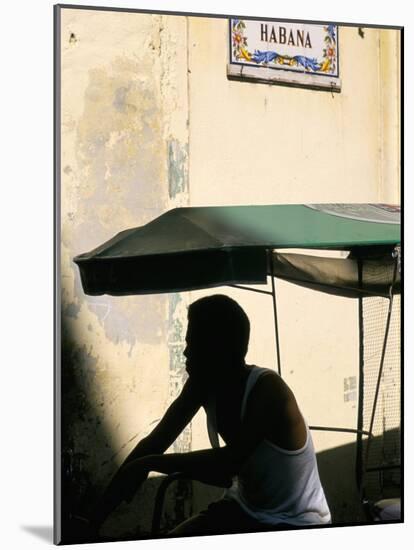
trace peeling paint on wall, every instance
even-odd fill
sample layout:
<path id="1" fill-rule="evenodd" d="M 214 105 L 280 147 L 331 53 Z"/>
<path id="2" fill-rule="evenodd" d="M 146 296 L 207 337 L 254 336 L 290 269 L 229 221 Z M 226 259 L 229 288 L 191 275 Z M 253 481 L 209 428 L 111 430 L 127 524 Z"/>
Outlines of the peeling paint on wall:
<path id="1" fill-rule="evenodd" d="M 164 211 L 168 202 L 167 155 L 163 133 L 163 112 L 160 94 L 158 53 L 145 45 L 147 38 L 158 37 L 158 25 L 152 16 L 124 15 L 95 12 L 93 20 L 82 10 L 62 10 L 62 168 L 61 178 L 62 368 L 62 445 L 69 479 L 65 486 L 67 513 L 82 513 L 87 502 L 93 502 L 92 494 L 101 491 L 117 467 L 137 442 L 150 430 L 153 419 L 160 417 L 168 403 L 167 296 L 114 297 L 110 296 L 86 296 L 81 286 L 78 268 L 73 262 L 73 256 L 91 249 L 125 228 L 143 225 Z M 145 488 L 135 505 L 141 508 L 147 497 Z M 123 530 L 127 516 L 121 514 L 117 527 Z M 150 512 L 139 515 L 145 529 Z M 67 40 L 76 27 L 71 43 Z M 111 26 L 116 18 L 121 25 Z"/>
<path id="2" fill-rule="evenodd" d="M 144 343 L 159 345 L 165 340 L 165 333 L 163 326 L 166 296 L 137 296 L 129 298 L 105 296 L 92 301 L 88 296 L 88 308 L 96 317 L 104 329 L 106 337 L 115 344 L 126 342 L 130 347 L 130 353 L 135 344 Z"/>
<path id="3" fill-rule="evenodd" d="M 187 170 L 188 152 L 188 147 L 180 145 L 178 141 L 172 138 L 168 143 L 168 173 L 169 195 L 172 200 L 179 194 L 185 193 L 188 189 L 187 178 L 188 174 Z"/>
<path id="4" fill-rule="evenodd" d="M 355 402 L 357 398 L 357 377 L 355 376 L 350 376 L 352 377 L 348 377 L 344 378 L 344 402 L 351 402 L 351 401 Z"/>
<path id="5" fill-rule="evenodd" d="M 185 359 L 183 354 L 185 347 L 185 333 L 182 320 L 187 308 L 180 293 L 170 295 L 169 306 L 168 324 L 169 328 L 168 344 L 170 361 L 169 365 L 170 379 L 169 385 L 170 391 L 170 399 L 174 400 L 180 392 L 187 377 L 185 369 Z M 173 445 L 174 452 L 186 452 L 191 450 L 191 425 L 189 425 L 177 439 Z"/>
<path id="6" fill-rule="evenodd" d="M 80 305 L 76 303 L 70 303 L 69 305 L 68 303 L 64 309 L 64 314 L 69 317 L 75 318 L 76 319 L 80 309 Z"/>
<path id="7" fill-rule="evenodd" d="M 182 295 L 178 293 L 170 295 L 168 320 L 169 332 L 168 342 L 169 352 L 169 365 L 170 379 L 169 383 L 170 401 L 174 400 L 181 391 L 184 383 L 188 375 L 185 369 L 185 358 L 183 354 L 185 346 L 185 332 L 183 320 L 186 316 L 186 307 Z M 185 480 L 178 480 L 175 486 L 174 497 L 174 504 L 167 514 L 167 522 L 172 527 L 183 521 L 191 515 L 193 507 L 192 496 L 192 485 L 191 481 Z M 174 452 L 188 452 L 192 450 L 192 427 L 191 422 L 183 431 L 173 444 L 172 448 Z"/>
<path id="8" fill-rule="evenodd" d="M 168 209 L 189 205 L 188 166 L 189 149 L 188 98 L 187 23 L 185 18 L 169 18 L 164 16 L 160 18 L 160 27 L 161 93 L 165 116 L 163 133 L 166 144 L 166 164 L 169 200 Z M 184 351 L 185 345 L 185 335 L 187 319 L 186 294 L 169 294 L 168 317 L 169 379 L 169 394 L 171 402 L 180 393 L 186 378 Z M 192 483 L 185 480 L 179 480 L 175 485 L 173 495 L 173 505 L 166 506 L 166 525 L 173 527 L 190 516 L 193 509 L 193 498 Z M 192 450 L 192 424 L 190 423 L 172 446 L 174 452 L 187 452 Z"/>

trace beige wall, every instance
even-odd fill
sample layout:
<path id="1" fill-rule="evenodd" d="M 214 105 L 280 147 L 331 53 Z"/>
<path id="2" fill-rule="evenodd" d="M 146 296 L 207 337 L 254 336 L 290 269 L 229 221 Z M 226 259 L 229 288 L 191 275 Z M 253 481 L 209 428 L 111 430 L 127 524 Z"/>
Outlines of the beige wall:
<path id="1" fill-rule="evenodd" d="M 228 24 L 226 20 L 191 18 L 189 29 L 190 102 L 190 204 L 197 205 L 331 202 L 399 202 L 398 37 L 396 31 L 365 29 L 363 39 L 356 28 L 341 27 L 339 31 L 340 73 L 343 89 L 338 93 L 228 80 L 226 76 Z M 281 281 L 277 283 L 282 368 L 285 379 L 290 383 L 310 424 L 356 427 L 356 401 L 344 401 L 344 379 L 358 374 L 357 302 L 300 289 Z M 249 313 L 253 328 L 248 360 L 259 365 L 274 367 L 276 363 L 271 299 L 263 296 L 225 289 L 227 293 L 239 300 Z M 313 433 L 318 451 L 352 442 L 353 435 Z M 205 444 L 199 431 L 193 437 L 194 443 Z M 195 298 L 204 293 L 191 293 L 191 299 Z"/>
<path id="2" fill-rule="evenodd" d="M 62 375 L 65 386 L 63 451 L 82 454 L 81 467 L 91 487 L 102 487 L 116 467 L 142 436 L 149 432 L 182 386 L 186 306 L 199 296 L 214 291 L 139 297 L 84 296 L 73 257 L 94 247 L 124 228 L 141 225 L 173 206 L 196 205 L 329 202 L 399 202 L 399 114 L 398 33 L 365 28 L 363 39 L 355 28 L 340 28 L 339 40 L 342 89 L 340 93 L 231 81 L 226 78 L 227 50 L 227 20 L 62 9 L 62 152 L 61 156 L 62 326 Z M 356 426 L 356 401 L 344 401 L 344 379 L 357 375 L 358 360 L 356 302 L 295 288 L 285 282 L 277 282 L 282 371 L 310 424 Z M 275 357 L 272 304 L 269 297 L 225 288 L 219 290 L 236 298 L 246 310 L 252 322 L 252 335 L 248 361 L 274 369 Z M 198 449 L 207 445 L 204 412 L 199 413 L 174 450 Z M 314 433 L 318 452 L 353 442 L 352 436 Z M 147 529 L 152 506 L 148 502 L 151 485 L 136 501 L 142 529 Z M 118 516 L 118 529 L 135 526 L 137 515 L 124 509 Z M 171 509 L 166 516 L 173 522 L 186 510 Z M 196 485 L 195 509 L 202 498 Z"/>
<path id="3" fill-rule="evenodd" d="M 347 202 L 379 201 L 388 196 L 398 202 L 398 180 L 397 175 L 399 142 L 387 132 L 398 132 L 398 66 L 396 45 L 397 31 L 365 29 L 363 39 L 358 33 L 358 29 L 341 27 L 339 31 L 340 71 L 342 89 L 340 94 L 327 92 L 227 80 L 225 76 L 227 59 L 227 20 L 191 18 L 189 39 L 190 50 L 190 159 L 191 205 L 220 204 L 226 201 L 254 204 L 266 203 Z M 384 171 L 394 173 L 394 178 L 385 179 Z"/>

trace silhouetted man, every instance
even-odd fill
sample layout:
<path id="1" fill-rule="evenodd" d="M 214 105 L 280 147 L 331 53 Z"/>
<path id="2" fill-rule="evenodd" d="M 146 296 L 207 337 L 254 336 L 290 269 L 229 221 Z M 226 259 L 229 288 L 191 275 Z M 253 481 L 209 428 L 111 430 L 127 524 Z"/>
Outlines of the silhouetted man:
<path id="1" fill-rule="evenodd" d="M 151 470 L 162 473 L 182 472 L 190 479 L 227 488 L 223 496 L 204 511 L 180 524 L 169 534 L 176 535 L 227 533 L 283 528 L 291 525 L 330 524 L 330 513 L 320 481 L 311 435 L 290 388 L 273 370 L 245 364 L 250 330 L 249 321 L 244 311 L 235 301 L 224 295 L 214 295 L 196 301 L 189 306 L 185 354 L 188 377 L 180 394 L 168 409 L 156 428 L 136 446 L 114 477 L 106 491 L 93 522 L 97 528 L 122 500 L 129 501 Z M 203 406 L 207 415 L 209 437 L 213 448 L 185 453 L 164 454 L 198 411 Z M 219 447 L 218 434 L 222 437 L 226 445 Z"/>

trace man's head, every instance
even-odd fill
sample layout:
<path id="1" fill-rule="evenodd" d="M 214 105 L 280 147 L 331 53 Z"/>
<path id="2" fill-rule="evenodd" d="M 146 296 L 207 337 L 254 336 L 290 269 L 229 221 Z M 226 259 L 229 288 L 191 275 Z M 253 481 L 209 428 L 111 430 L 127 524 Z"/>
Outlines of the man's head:
<path id="1" fill-rule="evenodd" d="M 186 358 L 187 371 L 192 375 L 210 378 L 221 374 L 225 375 L 223 368 L 228 374 L 233 368 L 238 368 L 244 364 L 244 359 L 247 352 L 250 332 L 250 323 L 246 314 L 236 301 L 224 295 L 212 295 L 198 300 L 190 305 L 188 312 L 188 326 L 186 340 L 187 344 L 184 354 Z"/>

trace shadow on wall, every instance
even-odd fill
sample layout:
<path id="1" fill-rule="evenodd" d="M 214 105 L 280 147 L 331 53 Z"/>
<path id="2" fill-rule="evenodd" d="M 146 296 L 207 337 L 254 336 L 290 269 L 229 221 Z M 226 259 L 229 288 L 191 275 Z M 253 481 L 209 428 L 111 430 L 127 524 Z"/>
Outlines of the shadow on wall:
<path id="1" fill-rule="evenodd" d="M 110 445 L 111 438 L 100 413 L 98 400 L 93 398 L 95 369 L 97 361 L 88 351 L 85 346 L 81 346 L 62 315 L 61 344 L 61 467 L 61 543 L 83 542 L 85 537 L 85 525 L 82 519 L 88 516 L 101 491 L 114 472 L 116 465 L 111 463 L 110 457 L 116 452 Z M 98 470 L 99 462 L 101 463 L 102 470 Z"/>
<path id="2" fill-rule="evenodd" d="M 332 523 L 336 524 L 347 523 L 354 523 L 366 522 L 366 518 L 359 495 L 356 480 L 356 442 L 354 442 L 317 453 L 317 459 L 320 477 L 331 512 L 332 518 Z"/>
<path id="3" fill-rule="evenodd" d="M 105 422 L 99 388 L 96 378 L 97 360 L 89 351 L 86 346 L 80 344 L 70 325 L 63 315 L 61 332 L 62 382 L 61 407 L 61 460 L 62 468 L 61 523 L 62 527 L 60 543 L 73 543 L 90 541 L 84 519 L 88 517 L 95 503 L 118 468 L 118 449 L 113 448 L 113 435 Z M 101 540 L 123 540 L 147 538 L 151 536 L 151 525 L 156 492 L 162 476 L 149 477 L 130 504 L 121 504 L 106 521 L 101 531 Z M 163 517 L 163 526 L 167 531 L 181 521 L 183 514 L 187 516 L 191 515 L 191 481 L 181 480 L 167 494 Z"/>
<path id="4" fill-rule="evenodd" d="M 98 488 L 92 477 L 91 468 L 95 456 L 108 457 L 115 451 L 108 444 L 110 438 L 100 418 L 97 403 L 93 403 L 90 397 L 90 389 L 93 382 L 92 378 L 96 360 L 89 355 L 85 347 L 80 347 L 63 316 L 62 320 L 61 343 L 61 463 L 62 470 L 61 479 L 61 521 L 62 529 L 61 543 L 67 543 L 82 540 L 83 535 L 79 518 L 87 517 L 91 506 L 95 501 L 99 493 Z M 85 372 L 91 373 L 85 377 Z"/>
<path id="5" fill-rule="evenodd" d="M 83 519 L 88 517 L 95 502 L 116 470 L 117 464 L 113 459 L 116 455 L 116 451 L 111 445 L 111 435 L 105 424 L 96 390 L 95 372 L 97 360 L 90 354 L 85 346 L 80 346 L 75 335 L 62 317 L 61 364 L 61 377 L 62 383 L 61 406 L 62 419 L 61 424 L 61 464 L 62 468 L 61 485 L 62 489 L 61 500 L 61 543 L 85 542 L 86 531 Z M 121 520 L 121 526 L 125 523 Z"/>
<path id="6" fill-rule="evenodd" d="M 317 458 L 320 476 L 331 511 L 333 524 L 358 523 L 366 523 L 367 517 L 363 508 L 357 486 L 356 463 L 357 444 L 355 442 L 318 453 Z M 363 475 L 363 484 L 366 490 L 366 497 L 378 500 L 382 498 L 388 498 L 400 496 L 400 470 L 386 470 L 382 473 L 370 473 Z M 371 444 L 369 466 L 384 465 L 384 441 L 391 440 L 400 440 L 400 429 L 394 429 L 386 431 L 384 436 L 373 437 Z M 399 450 L 396 450 L 392 457 L 387 457 L 387 464 L 400 462 Z M 366 439 L 363 446 L 363 454 L 366 448 Z"/>

